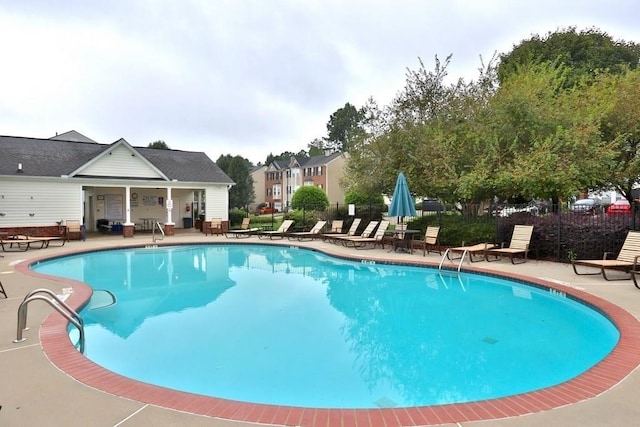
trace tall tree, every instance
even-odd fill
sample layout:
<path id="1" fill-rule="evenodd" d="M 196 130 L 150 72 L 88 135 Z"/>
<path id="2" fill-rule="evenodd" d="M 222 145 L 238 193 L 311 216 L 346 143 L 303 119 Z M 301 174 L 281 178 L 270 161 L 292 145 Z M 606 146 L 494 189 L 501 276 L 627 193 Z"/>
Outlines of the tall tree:
<path id="1" fill-rule="evenodd" d="M 597 85 L 601 87 L 600 94 L 607 100 L 610 107 L 602 120 L 601 129 L 604 139 L 617 145 L 616 155 L 610 165 L 609 174 L 610 180 L 607 186 L 616 190 L 632 203 L 633 197 L 632 191 L 638 182 L 640 174 L 640 67 L 618 76 L 602 76 Z"/>
<path id="2" fill-rule="evenodd" d="M 328 147 L 338 151 L 344 152 L 348 151 L 353 140 L 363 133 L 362 123 L 365 117 L 363 109 L 358 109 L 349 103 L 346 103 L 344 107 L 340 108 L 331 115 L 327 124 L 327 128 L 328 134 L 327 139 Z"/>
<path id="3" fill-rule="evenodd" d="M 164 141 L 160 140 L 158 140 L 148 144 L 148 148 L 159 149 L 163 149 L 167 150 L 170 149 L 168 145 Z"/>
<path id="4" fill-rule="evenodd" d="M 225 155 L 219 157 L 216 163 L 236 184 L 229 190 L 229 208 L 244 208 L 249 204 L 254 202 L 255 198 L 255 193 L 253 185 L 253 180 L 250 174 L 251 164 L 249 160 L 238 156 Z"/>
<path id="5" fill-rule="evenodd" d="M 265 162 L 265 165 L 269 165 L 274 161 L 278 161 L 276 160 L 288 162 L 291 158 L 291 157 L 295 157 L 297 155 L 294 153 L 289 151 L 285 151 L 278 155 L 273 155 L 271 152 L 267 157 L 267 158 Z"/>
<path id="6" fill-rule="evenodd" d="M 627 67 L 633 69 L 638 66 L 640 59 L 640 45 L 630 42 L 613 40 L 608 34 L 597 29 L 593 28 L 577 32 L 575 27 L 571 27 L 564 30 L 549 33 L 545 36 L 535 35 L 528 39 L 521 42 L 508 53 L 501 55 L 498 76 L 501 83 L 517 70 L 518 66 L 527 66 L 534 63 L 549 62 L 573 69 L 572 75 L 568 76 L 565 84 L 569 86 L 574 84 L 583 76 L 595 77 L 599 73 L 604 71 L 614 74 L 622 74 Z"/>
<path id="7" fill-rule="evenodd" d="M 327 148 L 327 141 L 322 138 L 316 138 L 308 144 L 308 153 L 310 157 L 318 156 L 324 154 Z"/>

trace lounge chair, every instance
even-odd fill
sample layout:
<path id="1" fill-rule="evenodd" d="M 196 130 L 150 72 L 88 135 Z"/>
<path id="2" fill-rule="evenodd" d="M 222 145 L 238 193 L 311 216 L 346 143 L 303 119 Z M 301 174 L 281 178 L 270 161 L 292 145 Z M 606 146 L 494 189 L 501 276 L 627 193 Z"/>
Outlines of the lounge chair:
<path id="1" fill-rule="evenodd" d="M 343 220 L 333 220 L 331 223 L 331 224 L 329 232 L 332 233 L 342 233 L 343 226 L 344 222 Z"/>
<path id="2" fill-rule="evenodd" d="M 374 235 L 375 230 L 379 223 L 379 221 L 372 220 L 363 231 L 359 236 L 340 236 L 334 237 L 337 241 L 342 242 L 342 244 L 346 246 L 344 241 L 350 241 L 354 239 L 370 238 Z"/>
<path id="3" fill-rule="evenodd" d="M 290 233 L 286 236 L 288 236 L 289 240 L 296 239 L 300 241 L 305 240 L 312 240 L 316 237 L 320 236 L 320 233 L 325 226 L 328 221 L 320 220 L 308 231 Z"/>
<path id="4" fill-rule="evenodd" d="M 501 259 L 504 256 L 508 256 L 513 264 L 519 264 L 527 261 L 528 253 L 533 230 L 533 226 L 515 225 L 513 233 L 509 247 L 504 247 L 504 243 L 500 248 L 488 249 L 485 253 L 485 259 L 488 261 L 493 261 Z M 515 263 L 515 255 L 522 256 L 522 261 Z M 493 260 L 489 259 L 489 255 L 493 255 L 497 258 Z"/>
<path id="5" fill-rule="evenodd" d="M 624 272 L 630 273 L 637 287 L 635 275 L 638 269 L 637 264 L 640 257 L 640 232 L 634 231 L 629 231 L 627 235 L 620 251 L 616 259 L 608 259 L 609 253 L 605 252 L 602 260 L 572 260 L 572 264 L 575 274 L 580 275 L 596 275 L 601 274 L 605 280 L 618 280 L 627 279 L 630 277 L 612 278 L 606 275 L 606 270 L 620 270 Z M 576 265 L 599 268 L 600 272 L 578 272 Z"/>
<path id="6" fill-rule="evenodd" d="M 347 237 L 354 236 L 361 221 L 361 218 L 354 218 L 354 219 L 347 233 L 339 233 L 333 232 L 333 230 L 329 233 L 325 233 L 322 235 L 323 241 L 332 241 L 335 243 L 339 238 L 343 237 Z"/>
<path id="7" fill-rule="evenodd" d="M 470 262 L 475 262 L 482 261 L 486 259 L 488 250 L 496 248 L 496 245 L 492 243 L 480 243 L 473 245 L 468 245 L 464 246 L 464 241 L 462 246 L 449 248 L 445 253 L 446 257 L 451 261 L 459 259 L 466 253 Z M 459 256 L 452 256 L 453 253 L 459 253 Z M 474 259 L 474 256 L 479 257 L 479 258 Z"/>
<path id="8" fill-rule="evenodd" d="M 292 220 L 284 220 L 278 229 L 274 231 L 262 231 L 257 235 L 260 239 L 269 237 L 268 238 L 272 240 L 277 238 L 282 239 L 287 235 L 289 229 L 292 225 L 294 221 Z"/>
<path id="9" fill-rule="evenodd" d="M 39 249 L 48 247 L 50 240 L 46 238 L 31 238 L 27 236 L 23 235 L 16 235 L 6 238 L 0 238 L 0 245 L 5 253 L 6 252 L 27 251 L 28 249 L 35 248 Z M 40 247 L 32 246 L 37 244 L 40 244 Z"/>
<path id="10" fill-rule="evenodd" d="M 425 232 L 425 235 L 423 240 L 419 242 L 423 249 L 423 257 L 431 251 L 437 252 L 440 254 L 442 254 L 441 250 L 437 248 L 439 241 L 439 235 L 440 227 L 436 226 L 428 226 Z"/>
<path id="11" fill-rule="evenodd" d="M 360 237 L 356 236 L 352 237 L 346 237 L 341 239 L 344 246 L 349 246 L 354 247 L 357 249 L 361 249 L 368 248 L 372 249 L 379 245 L 384 249 L 384 240 L 385 234 L 390 224 L 388 220 L 384 220 L 379 222 L 379 224 L 373 236 L 369 237 Z"/>
<path id="12" fill-rule="evenodd" d="M 250 228 L 250 217 L 244 217 L 240 229 L 232 230 L 227 230 L 225 233 L 225 237 L 229 238 L 229 236 L 233 236 L 237 238 L 245 238 L 250 237 L 258 232 L 262 230 L 262 229 L 258 227 L 254 227 Z"/>

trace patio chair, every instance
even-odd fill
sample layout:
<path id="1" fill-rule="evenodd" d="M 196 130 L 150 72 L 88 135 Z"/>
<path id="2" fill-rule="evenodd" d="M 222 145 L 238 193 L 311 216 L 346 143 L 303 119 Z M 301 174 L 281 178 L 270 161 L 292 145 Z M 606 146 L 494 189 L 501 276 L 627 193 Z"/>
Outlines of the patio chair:
<path id="1" fill-rule="evenodd" d="M 230 230 L 225 231 L 225 237 L 229 238 L 229 236 L 233 236 L 237 238 L 245 238 L 250 237 L 263 229 L 259 227 L 250 227 L 250 217 L 244 217 L 240 229 Z"/>
<path id="2" fill-rule="evenodd" d="M 65 241 L 69 241 L 72 235 L 75 240 L 76 237 L 81 240 L 85 240 L 86 236 L 85 236 L 81 222 L 78 220 L 65 220 Z"/>
<path id="3" fill-rule="evenodd" d="M 214 234 L 221 235 L 223 234 L 223 230 L 222 219 L 216 218 L 215 218 L 205 224 L 204 229 L 205 236 L 209 234 L 214 235 Z"/>
<path id="4" fill-rule="evenodd" d="M 270 240 L 276 239 L 283 239 L 287 234 L 289 229 L 293 224 L 294 220 L 284 220 L 278 229 L 274 231 L 262 231 L 257 234 L 260 239 L 269 237 Z"/>
<path id="5" fill-rule="evenodd" d="M 349 241 L 355 239 L 370 238 L 374 234 L 375 230 L 379 223 L 379 221 L 372 220 L 363 231 L 359 236 L 340 236 L 334 237 L 336 240 L 342 242 L 342 244 L 346 246 L 344 241 Z"/>
<path id="6" fill-rule="evenodd" d="M 286 236 L 288 236 L 289 240 L 296 239 L 300 241 L 307 240 L 312 240 L 320 235 L 320 233 L 325 226 L 328 221 L 320 220 L 308 231 L 290 233 Z"/>
<path id="7" fill-rule="evenodd" d="M 4 288 L 1 282 L 0 283 L 0 294 L 4 295 L 4 298 L 7 299 L 8 297 Z"/>
<path id="8" fill-rule="evenodd" d="M 580 275 L 596 275 L 601 274 L 605 280 L 619 280 L 628 279 L 629 277 L 611 278 L 606 274 L 606 270 L 619 270 L 630 274 L 630 276 L 634 281 L 634 284 L 638 287 L 635 276 L 638 272 L 637 264 L 640 257 L 640 232 L 634 231 L 629 231 L 627 235 L 620 251 L 616 259 L 608 259 L 609 253 L 605 252 L 602 260 L 571 260 L 575 274 Z M 599 268 L 600 272 L 578 272 L 576 265 Z"/>
<path id="9" fill-rule="evenodd" d="M 342 238 L 343 246 L 349 246 L 354 247 L 357 249 L 361 249 L 368 248 L 372 249 L 379 245 L 384 249 L 384 240 L 385 234 L 390 224 L 388 220 L 384 220 L 379 222 L 379 224 L 373 236 L 367 237 L 358 237 L 358 236 Z"/>
<path id="10" fill-rule="evenodd" d="M 513 264 L 518 264 L 526 262 L 528 257 L 529 247 L 533 230 L 533 226 L 525 225 L 515 225 L 511 241 L 508 247 L 504 247 L 504 243 L 500 248 L 488 249 L 485 253 L 485 259 L 488 261 L 495 261 L 500 259 L 504 256 L 508 256 Z M 522 261 L 516 263 L 514 256 L 522 256 Z M 489 259 L 489 255 L 495 256 L 496 259 L 492 260 Z"/>
<path id="11" fill-rule="evenodd" d="M 341 237 L 345 237 L 354 236 L 360 223 L 361 223 L 361 218 L 354 218 L 354 219 L 347 233 L 333 232 L 333 229 L 330 233 L 325 233 L 322 235 L 323 241 L 331 241 L 336 244 L 337 239 Z"/>
<path id="12" fill-rule="evenodd" d="M 428 226 L 425 232 L 424 239 L 418 243 L 423 249 L 423 256 L 431 252 L 429 251 L 438 252 L 441 256 L 442 252 L 437 246 L 439 243 L 439 235 L 440 227 L 436 226 Z"/>

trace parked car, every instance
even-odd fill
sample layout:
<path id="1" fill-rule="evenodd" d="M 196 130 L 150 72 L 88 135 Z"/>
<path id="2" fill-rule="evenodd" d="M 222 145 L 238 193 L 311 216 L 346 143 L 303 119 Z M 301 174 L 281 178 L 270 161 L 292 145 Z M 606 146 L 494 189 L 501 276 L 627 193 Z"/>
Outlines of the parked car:
<path id="1" fill-rule="evenodd" d="M 569 211 L 574 213 L 595 215 L 603 212 L 603 208 L 598 199 L 587 198 L 589 199 L 583 199 L 577 200 L 574 204 L 569 207 Z"/>
<path id="2" fill-rule="evenodd" d="M 265 207 L 260 208 L 258 212 L 260 215 L 277 213 L 278 211 L 278 210 L 268 206 L 263 206 Z"/>
<path id="3" fill-rule="evenodd" d="M 526 213 L 535 216 L 539 215 L 539 208 L 532 203 L 526 206 L 505 206 L 500 210 L 498 215 L 501 217 L 508 217 L 516 213 Z"/>
<path id="4" fill-rule="evenodd" d="M 632 207 L 628 200 L 624 199 L 617 200 L 607 208 L 607 214 L 611 215 L 622 214 L 626 214 L 630 215 L 632 212 Z"/>

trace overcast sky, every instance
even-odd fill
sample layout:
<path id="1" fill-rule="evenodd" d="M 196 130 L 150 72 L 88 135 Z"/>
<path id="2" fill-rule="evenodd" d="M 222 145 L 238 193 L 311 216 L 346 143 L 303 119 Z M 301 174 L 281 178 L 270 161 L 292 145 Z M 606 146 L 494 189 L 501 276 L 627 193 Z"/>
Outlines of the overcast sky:
<path id="1" fill-rule="evenodd" d="M 0 135 L 47 138 L 73 129 L 99 142 L 112 143 L 122 137 L 136 147 L 161 139 L 174 149 L 204 152 L 214 161 L 221 155 L 240 155 L 256 163 L 265 161 L 267 154 L 306 149 L 310 141 L 327 135 L 326 125 L 331 114 L 348 102 L 360 108 L 370 96 L 383 106 L 404 86 L 406 69 L 418 69 L 420 57 L 429 71 L 433 70 L 434 58 L 453 55 L 448 75 L 453 78 L 476 79 L 481 56 L 487 62 L 494 53 L 506 53 L 524 39 L 573 26 L 579 29 L 598 28 L 616 39 L 640 43 L 640 3 L 636 0 L 366 0 L 212 0 L 16 1 L 0 0 Z"/>

